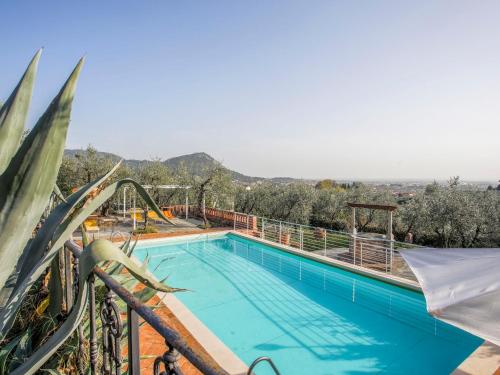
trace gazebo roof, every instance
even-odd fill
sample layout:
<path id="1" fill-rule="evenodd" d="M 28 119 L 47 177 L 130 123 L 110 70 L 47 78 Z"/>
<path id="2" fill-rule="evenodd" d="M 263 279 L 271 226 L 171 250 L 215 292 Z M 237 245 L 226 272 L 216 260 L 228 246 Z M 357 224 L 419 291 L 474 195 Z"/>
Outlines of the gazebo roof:
<path id="1" fill-rule="evenodd" d="M 348 205 L 349 207 L 360 208 L 373 209 L 377 209 L 389 211 L 395 211 L 398 207 L 393 205 L 373 204 L 363 203 L 359 203 L 349 202 Z"/>

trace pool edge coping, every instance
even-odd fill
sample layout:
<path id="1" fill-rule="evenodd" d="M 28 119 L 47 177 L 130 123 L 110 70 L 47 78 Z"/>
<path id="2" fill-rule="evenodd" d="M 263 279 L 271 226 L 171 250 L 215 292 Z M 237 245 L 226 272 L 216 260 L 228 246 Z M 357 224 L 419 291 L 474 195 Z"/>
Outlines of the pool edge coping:
<path id="1" fill-rule="evenodd" d="M 162 238 L 138 240 L 138 244 L 168 243 L 180 238 L 215 237 L 230 234 L 267 245 L 276 249 L 335 267 L 343 269 L 384 282 L 418 292 L 422 292 L 420 285 L 416 282 L 385 274 L 332 259 L 325 256 L 305 251 L 233 230 L 222 230 L 208 233 L 187 234 Z M 170 293 L 157 292 L 158 297 L 162 300 L 171 296 L 171 302 L 175 307 L 172 312 L 207 352 L 218 364 L 232 375 L 243 375 L 247 373 L 248 368 L 239 357 L 229 348 L 174 295 Z M 500 367 L 500 347 L 485 340 L 481 345 L 462 361 L 458 367 L 452 371 L 451 375 L 487 375 L 494 374 Z M 236 362 L 240 362 L 246 370 L 242 372 L 230 372 L 227 367 L 226 359 L 231 366 L 236 366 Z M 490 351 L 493 346 L 494 353 L 486 357 L 484 353 Z M 225 352 L 228 356 L 219 357 L 219 350 Z M 211 345 L 215 345 L 218 350 L 214 351 Z M 469 372 L 471 367 L 476 372 Z M 482 372 L 477 372 L 478 368 Z"/>

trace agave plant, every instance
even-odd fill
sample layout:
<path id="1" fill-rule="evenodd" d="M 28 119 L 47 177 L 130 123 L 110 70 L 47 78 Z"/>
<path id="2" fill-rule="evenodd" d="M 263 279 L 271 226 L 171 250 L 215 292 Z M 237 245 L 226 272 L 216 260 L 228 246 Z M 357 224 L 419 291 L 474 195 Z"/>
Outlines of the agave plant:
<path id="1" fill-rule="evenodd" d="M 84 315 L 87 304 L 87 278 L 95 266 L 113 262 L 118 265 L 109 269 L 113 275 L 125 268 L 136 279 L 154 290 L 169 292 L 177 290 L 148 277 L 144 268 L 137 265 L 129 258 L 131 246 L 129 240 L 122 249 L 105 239 L 86 243 L 79 262 L 79 294 L 71 310 L 36 348 L 30 340 L 30 326 L 20 334 L 13 334 L 12 329 L 20 310 L 28 308 L 40 315 L 51 317 L 60 315 L 60 299 L 62 287 L 59 272 L 58 255 L 64 244 L 85 219 L 124 185 L 131 184 L 152 209 L 165 221 L 170 222 L 144 189 L 132 179 L 125 179 L 109 184 L 108 179 L 119 168 L 120 162 L 105 175 L 82 187 L 65 199 L 55 185 L 57 175 L 62 159 L 73 99 L 83 60 L 80 60 L 58 94 L 27 136 L 23 139 L 24 128 L 41 51 L 38 51 L 11 95 L 0 109 L 0 265 L 0 373 L 31 374 L 37 371 L 58 349 L 78 327 Z M 49 284 L 51 309 L 44 308 L 49 304 L 27 304 L 35 285 L 42 282 L 49 266 L 51 270 Z M 53 209 L 40 227 L 40 219 L 53 193 L 62 201 Z M 10 368 L 6 367 L 10 357 Z"/>

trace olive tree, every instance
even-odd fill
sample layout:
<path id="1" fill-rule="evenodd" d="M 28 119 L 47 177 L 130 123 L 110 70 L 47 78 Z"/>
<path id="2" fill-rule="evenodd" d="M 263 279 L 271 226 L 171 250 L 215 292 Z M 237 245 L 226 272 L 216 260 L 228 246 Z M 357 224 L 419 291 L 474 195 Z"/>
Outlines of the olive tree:
<path id="1" fill-rule="evenodd" d="M 204 171 L 203 176 L 195 179 L 194 189 L 196 196 L 197 207 L 202 217 L 204 227 L 208 227 L 209 225 L 205 210 L 206 206 L 217 208 L 228 209 L 233 201 L 234 197 L 234 190 L 230 174 L 229 175 L 228 171 L 219 163 L 214 166 Z"/>

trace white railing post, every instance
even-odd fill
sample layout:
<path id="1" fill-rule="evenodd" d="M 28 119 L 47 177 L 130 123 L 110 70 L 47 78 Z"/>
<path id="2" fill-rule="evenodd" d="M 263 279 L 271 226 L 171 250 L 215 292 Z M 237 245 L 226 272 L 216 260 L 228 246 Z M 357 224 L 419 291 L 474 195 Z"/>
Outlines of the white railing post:
<path id="1" fill-rule="evenodd" d="M 299 244 L 301 245 L 299 245 L 301 250 L 303 250 L 303 232 L 302 225 L 300 225 L 299 228 Z"/>
<path id="2" fill-rule="evenodd" d="M 265 239 L 265 219 L 264 217 L 260 220 L 262 220 L 261 238 L 264 239 Z"/>
<path id="3" fill-rule="evenodd" d="M 393 274 L 393 267 L 394 249 L 394 242 L 395 241 L 391 240 L 390 245 L 390 273 Z"/>
<path id="4" fill-rule="evenodd" d="M 360 266 L 363 266 L 363 242 L 360 242 Z M 355 255 L 355 250 L 354 253 Z"/>
<path id="5" fill-rule="evenodd" d="M 388 250 L 386 246 L 385 248 L 385 263 L 386 267 L 385 267 L 386 269 L 385 271 L 387 274 L 388 270 Z"/>
<path id="6" fill-rule="evenodd" d="M 327 256 L 327 235 L 328 233 L 326 229 L 324 231 L 325 236 L 324 237 L 324 256 Z"/>
<path id="7" fill-rule="evenodd" d="M 236 212 L 233 211 L 233 230 L 236 231 Z"/>
<path id="8" fill-rule="evenodd" d="M 279 223 L 279 234 L 278 243 L 282 244 L 281 243 L 282 227 L 282 225 L 281 220 Z"/>

